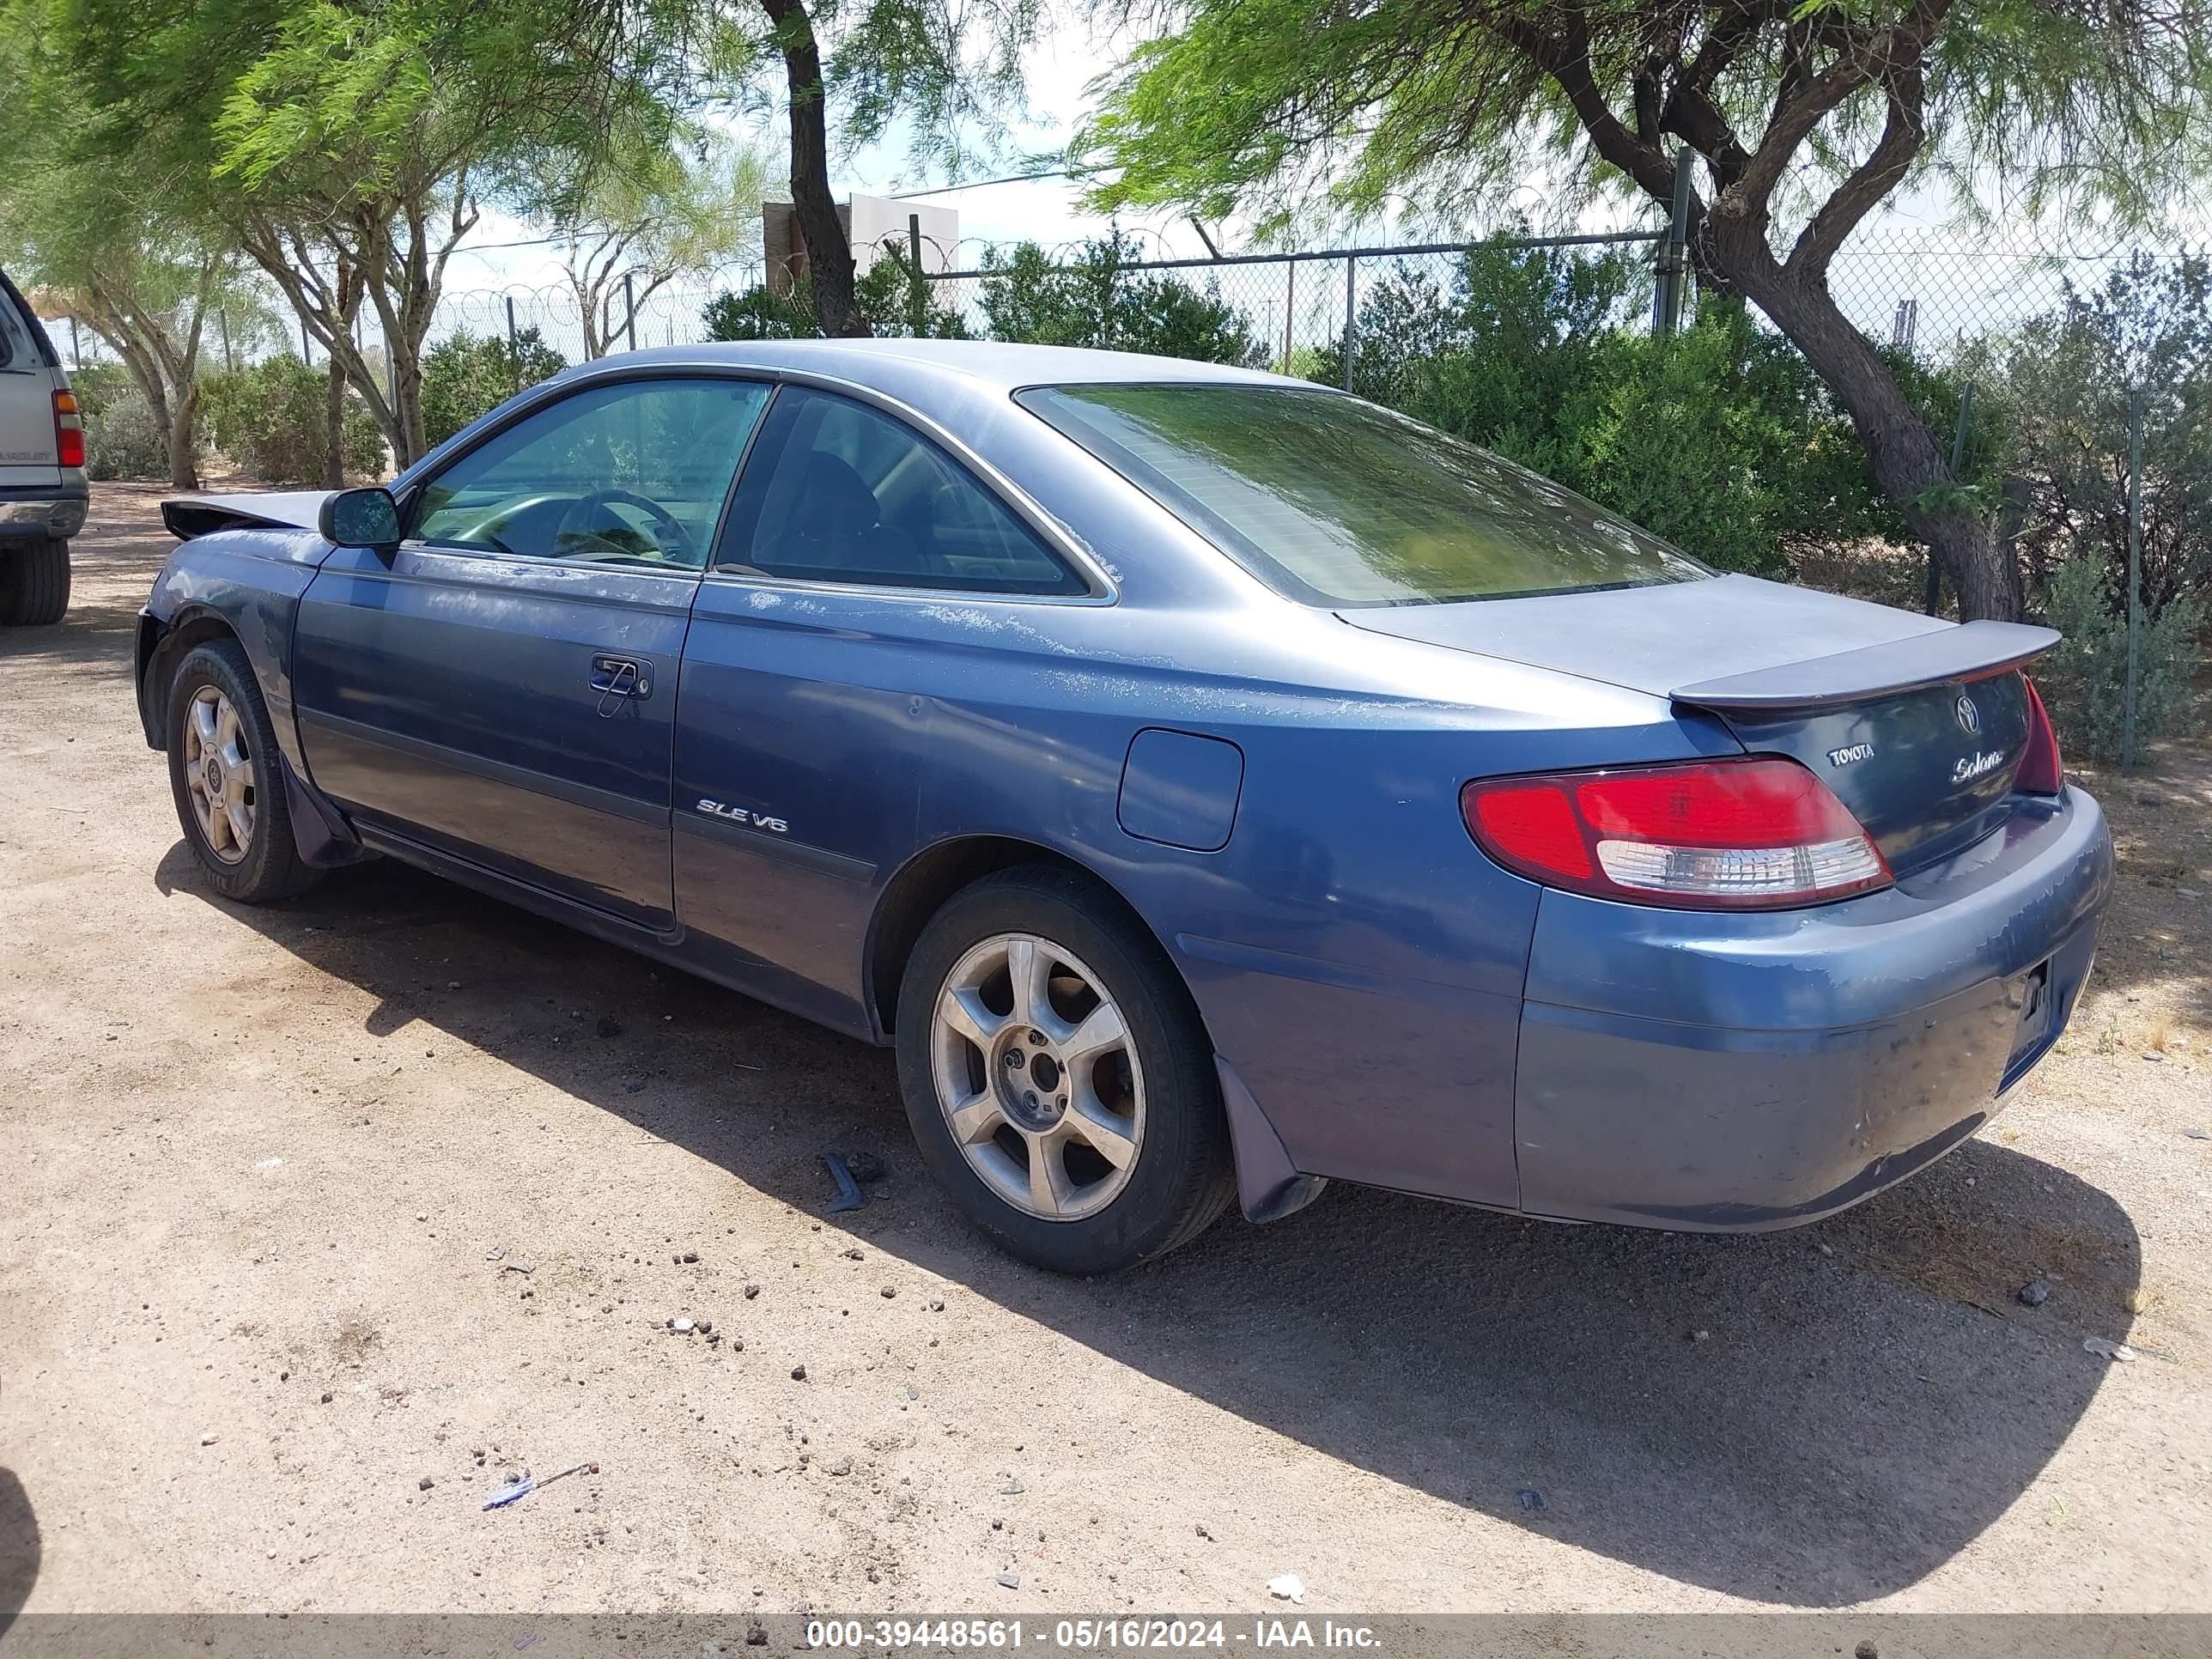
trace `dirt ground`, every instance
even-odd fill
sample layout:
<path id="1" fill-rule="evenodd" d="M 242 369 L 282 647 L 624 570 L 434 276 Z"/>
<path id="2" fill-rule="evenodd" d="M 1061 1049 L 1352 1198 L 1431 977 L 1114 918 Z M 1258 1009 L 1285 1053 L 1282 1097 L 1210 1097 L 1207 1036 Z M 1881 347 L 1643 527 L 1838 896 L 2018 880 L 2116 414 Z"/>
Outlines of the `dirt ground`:
<path id="1" fill-rule="evenodd" d="M 1054 1280 L 979 1246 L 919 1173 L 885 1055 L 387 862 L 342 873 L 301 902 L 255 911 L 212 898 L 180 840 L 162 763 L 140 738 L 129 686 L 132 620 L 167 546 L 146 488 L 99 493 L 67 623 L 0 643 L 0 1607 L 9 1610 L 1261 1611 L 1278 1573 L 1304 1580 L 1308 1610 L 2212 1610 L 2212 748 L 2173 745 L 2142 776 L 2091 778 L 2121 831 L 2121 890 L 2094 992 L 2062 1048 L 1990 1130 L 1929 1173 L 1826 1224 L 1724 1240 L 1547 1225 L 1343 1188 L 1277 1227 L 1230 1221 L 1172 1260 L 1107 1282 Z M 830 1216 L 823 1149 L 878 1153 L 890 1173 L 862 1211 Z M 599 1466 L 488 1514 L 504 1473 Z M 2140 1350 L 2127 1364 L 2083 1351 L 2094 1336 Z"/>

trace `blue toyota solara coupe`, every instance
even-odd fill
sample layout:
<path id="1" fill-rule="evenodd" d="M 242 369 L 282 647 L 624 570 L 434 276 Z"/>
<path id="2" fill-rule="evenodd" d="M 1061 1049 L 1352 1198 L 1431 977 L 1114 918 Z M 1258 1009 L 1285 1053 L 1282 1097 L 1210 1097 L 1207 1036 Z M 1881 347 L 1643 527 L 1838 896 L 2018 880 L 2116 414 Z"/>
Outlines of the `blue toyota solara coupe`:
<path id="1" fill-rule="evenodd" d="M 414 862 L 872 1042 L 895 1045 L 905 1107 L 926 1162 L 977 1226 L 1030 1262 L 1086 1274 L 1145 1261 L 1192 1238 L 1236 1199 L 1255 1221 L 1291 1213 L 1334 1177 L 1543 1217 L 1706 1231 L 1775 1228 L 1830 1215 L 1923 1167 L 1972 1134 L 2063 1030 L 2089 971 L 2112 860 L 2099 805 L 2063 781 L 2055 733 L 2021 666 L 2057 639 L 2042 628 L 1936 619 L 1705 568 L 1664 542 L 1531 473 L 1346 394 L 1268 375 L 1134 356 L 975 343 L 882 341 L 677 348 L 599 361 L 521 394 L 382 489 L 170 501 L 175 550 L 139 622 L 136 685 L 147 739 L 165 753 L 185 835 L 220 894 L 262 902 L 374 854 Z"/>

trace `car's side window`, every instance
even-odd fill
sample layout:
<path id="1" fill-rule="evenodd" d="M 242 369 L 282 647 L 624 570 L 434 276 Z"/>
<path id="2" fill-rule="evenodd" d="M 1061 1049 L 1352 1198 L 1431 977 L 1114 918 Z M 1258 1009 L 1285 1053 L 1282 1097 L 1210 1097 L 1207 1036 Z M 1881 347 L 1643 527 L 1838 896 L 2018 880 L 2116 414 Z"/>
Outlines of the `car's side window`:
<path id="1" fill-rule="evenodd" d="M 654 379 L 591 387 L 540 410 L 461 457 L 428 483 L 415 505 L 410 534 L 432 544 L 480 550 L 507 556 L 683 569 L 703 568 L 735 471 L 772 392 L 767 383 L 727 379 Z"/>
<path id="2" fill-rule="evenodd" d="M 1075 594 L 1086 586 L 1016 514 L 939 447 L 893 416 L 857 401 L 806 387 L 786 386 L 780 393 L 739 486 L 717 567 L 796 579 L 999 593 Z"/>

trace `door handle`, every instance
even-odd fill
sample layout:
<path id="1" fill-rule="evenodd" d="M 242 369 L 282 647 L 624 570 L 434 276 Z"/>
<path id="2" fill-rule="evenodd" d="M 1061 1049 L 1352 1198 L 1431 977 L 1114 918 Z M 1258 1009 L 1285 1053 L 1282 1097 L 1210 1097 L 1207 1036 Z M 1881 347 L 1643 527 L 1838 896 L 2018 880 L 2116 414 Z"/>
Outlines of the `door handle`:
<path id="1" fill-rule="evenodd" d="M 604 654 L 592 657 L 592 673 L 588 684 L 599 696 L 597 713 L 602 717 L 610 717 L 621 702 L 647 700 L 651 692 L 651 665 L 644 659 Z"/>

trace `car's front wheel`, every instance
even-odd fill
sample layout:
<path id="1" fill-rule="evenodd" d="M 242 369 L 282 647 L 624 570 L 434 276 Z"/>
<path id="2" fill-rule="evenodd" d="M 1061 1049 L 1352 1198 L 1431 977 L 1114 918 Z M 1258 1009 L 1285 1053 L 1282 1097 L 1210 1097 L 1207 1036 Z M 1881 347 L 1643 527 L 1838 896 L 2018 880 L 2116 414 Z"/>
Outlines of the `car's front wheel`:
<path id="1" fill-rule="evenodd" d="M 231 640 L 203 642 L 185 654 L 169 685 L 167 749 L 173 796 L 186 840 L 216 890 L 231 899 L 255 904 L 289 896 L 313 886 L 322 873 L 300 860 L 294 842 L 273 726 L 243 649 Z"/>
<path id="2" fill-rule="evenodd" d="M 1210 1047 L 1188 994 L 1148 933 L 1111 896 L 1072 871 L 1030 866 L 989 875 L 952 897 L 924 929 L 903 976 L 896 1020 L 899 1071 L 907 1113 L 927 1162 L 973 1223 L 1015 1255 L 1050 1270 L 1085 1275 L 1111 1272 L 1165 1253 L 1196 1236 L 1226 1208 L 1233 1187 L 1227 1132 Z"/>

